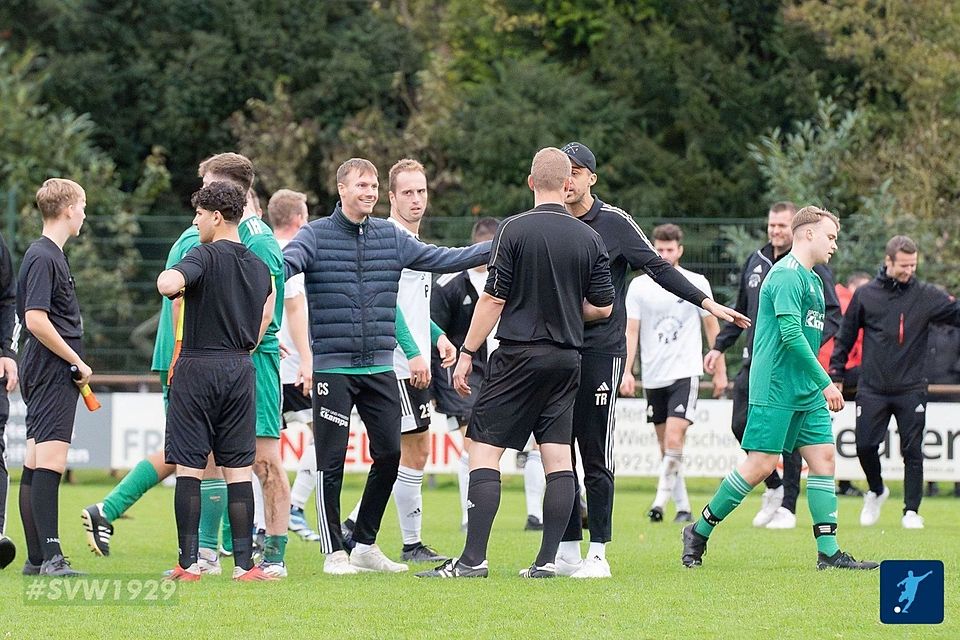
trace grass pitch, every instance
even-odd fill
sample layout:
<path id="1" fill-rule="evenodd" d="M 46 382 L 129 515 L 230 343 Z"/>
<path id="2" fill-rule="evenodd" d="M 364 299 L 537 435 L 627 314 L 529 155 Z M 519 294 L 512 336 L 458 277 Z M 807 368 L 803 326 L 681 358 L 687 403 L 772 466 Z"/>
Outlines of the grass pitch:
<path id="1" fill-rule="evenodd" d="M 326 637 L 375 638 L 736 638 L 854 639 L 859 638 L 960 638 L 960 499 L 945 497 L 924 499 L 925 530 L 907 532 L 899 526 L 901 492 L 897 484 L 877 526 L 865 530 L 857 524 L 861 499 L 840 498 L 840 545 L 860 559 L 939 559 L 945 561 L 945 623 L 935 626 L 882 625 L 879 621 L 879 572 L 818 572 L 805 498 L 801 494 L 798 529 L 785 531 L 754 530 L 749 524 L 759 505 L 759 489 L 713 535 L 703 568 L 688 571 L 679 564 L 679 525 L 649 523 L 644 516 L 655 489 L 654 480 L 618 479 L 613 542 L 607 547 L 614 578 L 594 581 L 524 581 L 516 573 L 532 561 L 539 545 L 539 534 L 522 531 L 525 515 L 521 478 L 507 476 L 489 550 L 491 574 L 487 580 L 417 580 L 409 574 L 325 577 L 317 543 L 305 543 L 292 534 L 286 558 L 291 577 L 280 583 L 237 584 L 228 579 L 232 566 L 226 558 L 223 576 L 205 577 L 201 583 L 181 585 L 175 606 L 131 605 L 41 606 L 24 602 L 24 581 L 18 573 L 26 554 L 17 509 L 17 484 L 11 486 L 7 530 L 18 546 L 18 559 L 0 575 L 0 638 L 274 638 Z M 177 561 L 172 488 L 154 488 L 116 526 L 110 558 L 97 558 L 88 552 L 79 516 L 80 508 L 102 499 L 113 483 L 105 475 L 87 472 L 61 492 L 61 535 L 64 549 L 76 568 L 94 575 L 159 574 Z M 425 542 L 453 556 L 462 549 L 456 480 L 440 475 L 433 488 L 425 486 Z M 400 545 L 395 508 L 389 505 L 379 543 L 388 555 L 398 560 Z M 689 480 L 693 509 L 701 508 L 719 481 Z M 348 510 L 360 494 L 362 478 L 354 475 L 346 480 L 342 504 Z"/>

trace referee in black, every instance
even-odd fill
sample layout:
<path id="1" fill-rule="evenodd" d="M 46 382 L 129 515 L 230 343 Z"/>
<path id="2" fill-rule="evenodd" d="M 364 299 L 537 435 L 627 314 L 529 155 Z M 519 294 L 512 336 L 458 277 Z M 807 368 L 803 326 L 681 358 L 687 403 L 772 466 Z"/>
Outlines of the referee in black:
<path id="1" fill-rule="evenodd" d="M 605 203 L 590 192 L 597 180 L 595 155 L 585 144 L 571 141 L 562 148 L 572 162 L 571 180 L 564 199 L 566 210 L 600 235 L 608 252 L 611 277 L 616 293 L 612 313 L 608 319 L 586 325 L 583 338 L 580 385 L 574 409 L 573 434 L 582 458 L 587 496 L 590 545 L 585 561 L 580 558 L 582 527 L 579 503 L 574 504 L 556 561 L 558 575 L 586 578 L 605 578 L 611 575 L 604 547 L 611 540 L 614 487 L 614 452 L 615 401 L 624 369 L 626 316 L 625 303 L 628 270 L 643 271 L 663 288 L 722 319 L 747 326 L 746 317 L 709 299 L 657 253 L 633 218 L 620 208 Z"/>
<path id="2" fill-rule="evenodd" d="M 584 322 L 609 317 L 615 296 L 610 276 L 608 258 L 600 236 L 567 213 L 562 202 L 570 182 L 571 160 L 559 149 L 548 147 L 535 154 L 527 183 L 534 193 L 535 208 L 507 219 L 498 228 L 491 250 L 486 286 L 478 302 L 454 375 L 454 386 L 463 396 L 470 393 L 468 382 L 473 357 L 497 322 L 499 347 L 490 358 L 481 390 L 473 411 L 466 435 L 471 439 L 467 539 L 462 555 L 418 577 L 487 577 L 486 547 L 500 500 L 500 460 L 505 448 L 522 449 L 531 433 L 540 445 L 546 474 L 543 541 L 535 562 L 521 573 L 522 577 L 545 578 L 556 576 L 554 557 L 576 495 L 569 446 L 572 436 L 573 407 L 580 376 L 580 354 Z"/>
<path id="3" fill-rule="evenodd" d="M 201 577 L 197 562 L 198 558 L 201 480 L 211 451 L 227 482 L 228 511 L 233 537 L 234 579 L 240 581 L 275 580 L 252 562 L 253 495 L 251 474 L 256 448 L 255 374 L 251 356 L 272 318 L 274 298 L 270 273 L 265 264 L 240 241 L 237 225 L 243 214 L 246 192 L 234 183 L 212 182 L 194 194 L 192 201 L 201 244 L 190 250 L 178 264 L 161 273 L 156 284 L 160 293 L 172 299 L 183 295 L 184 320 L 182 350 L 172 370 L 165 445 L 165 462 L 178 466 L 174 504 L 179 543 L 179 560 L 167 579 L 197 582 Z"/>

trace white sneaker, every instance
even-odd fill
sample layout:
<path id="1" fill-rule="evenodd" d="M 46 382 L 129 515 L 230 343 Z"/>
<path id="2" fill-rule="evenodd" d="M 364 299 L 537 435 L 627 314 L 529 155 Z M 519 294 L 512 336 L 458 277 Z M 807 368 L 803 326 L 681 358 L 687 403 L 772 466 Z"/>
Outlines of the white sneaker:
<path id="1" fill-rule="evenodd" d="M 220 575 L 222 571 L 217 551 L 212 549 L 198 548 L 198 562 L 196 563 L 201 573 L 208 575 Z"/>
<path id="2" fill-rule="evenodd" d="M 408 571 L 408 565 L 395 562 L 386 557 L 376 544 L 372 544 L 367 550 L 362 552 L 357 549 L 354 550 L 349 559 L 350 564 L 355 568 L 361 571 L 383 572 L 390 573 L 398 573 Z"/>
<path id="3" fill-rule="evenodd" d="M 569 577 L 579 579 L 600 578 L 610 578 L 612 574 L 608 562 L 598 556 L 594 555 L 587 558 L 583 561 L 580 569 Z"/>
<path id="4" fill-rule="evenodd" d="M 796 515 L 788 510 L 787 508 L 780 506 L 774 514 L 773 518 L 767 523 L 766 528 L 771 529 L 791 529 L 796 528 Z"/>
<path id="5" fill-rule="evenodd" d="M 902 518 L 902 527 L 908 529 L 924 529 L 924 518 L 915 511 L 910 510 L 905 513 Z"/>
<path id="6" fill-rule="evenodd" d="M 765 527 L 771 520 L 776 512 L 781 506 L 783 498 L 783 485 L 775 489 L 766 489 L 762 495 L 762 505 L 760 510 L 754 518 L 752 524 L 755 527 Z"/>
<path id="7" fill-rule="evenodd" d="M 864 495 L 864 504 L 860 516 L 860 522 L 861 526 L 871 526 L 875 524 L 879 518 L 882 505 L 886 501 L 890 494 L 889 487 L 885 486 L 882 494 L 878 496 L 875 492 L 869 491 Z"/>
<path id="8" fill-rule="evenodd" d="M 558 576 L 567 577 L 571 577 L 582 568 L 584 560 L 577 558 L 566 558 L 558 554 L 556 557 L 554 564 L 556 568 L 556 572 Z"/>
<path id="9" fill-rule="evenodd" d="M 279 562 L 262 562 L 260 566 L 265 574 L 274 578 L 285 578 L 289 575 L 283 561 Z"/>
<path id="10" fill-rule="evenodd" d="M 360 573 L 360 570 L 351 565 L 349 557 L 345 550 L 340 550 L 326 555 L 323 568 L 323 573 L 331 575 L 352 575 Z"/>

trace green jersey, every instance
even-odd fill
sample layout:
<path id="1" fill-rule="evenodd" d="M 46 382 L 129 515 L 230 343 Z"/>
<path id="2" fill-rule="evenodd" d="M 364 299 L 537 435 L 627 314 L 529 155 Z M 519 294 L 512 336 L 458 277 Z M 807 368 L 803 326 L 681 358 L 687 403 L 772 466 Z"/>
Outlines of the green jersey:
<path id="1" fill-rule="evenodd" d="M 279 340 L 277 336 L 282 319 L 285 276 L 284 262 L 282 252 L 274 236 L 272 231 L 266 223 L 256 216 L 252 216 L 240 222 L 238 229 L 241 242 L 246 246 L 266 264 L 270 272 L 276 294 L 273 318 L 256 350 L 267 353 L 279 353 Z"/>
<path id="2" fill-rule="evenodd" d="M 165 296 L 162 299 L 159 323 L 155 341 L 155 345 L 151 369 L 155 371 L 168 371 L 173 354 L 175 339 L 172 313 L 173 309 L 173 302 Z M 168 254 L 165 269 L 169 269 L 178 264 L 190 249 L 200 244 L 198 229 L 193 225 L 183 232 L 171 248 Z"/>
<path id="3" fill-rule="evenodd" d="M 823 283 L 815 272 L 804 266 L 790 253 L 772 268 L 761 286 L 749 383 L 749 404 L 799 410 L 816 409 L 826 404 L 821 391 L 832 382 L 815 357 L 820 347 L 825 314 Z"/>

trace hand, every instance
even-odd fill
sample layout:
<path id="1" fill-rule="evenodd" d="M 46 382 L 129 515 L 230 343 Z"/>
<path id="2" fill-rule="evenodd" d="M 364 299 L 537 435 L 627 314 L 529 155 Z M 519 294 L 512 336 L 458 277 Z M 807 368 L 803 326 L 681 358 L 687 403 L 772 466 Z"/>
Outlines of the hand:
<path id="1" fill-rule="evenodd" d="M 844 405 L 843 397 L 841 392 L 834 384 L 830 384 L 823 390 L 823 394 L 827 401 L 828 407 L 830 411 L 837 412 L 843 409 Z"/>
<path id="2" fill-rule="evenodd" d="M 626 397 L 635 397 L 636 383 L 634 375 L 627 370 L 623 375 L 619 388 L 620 395 Z"/>
<path id="3" fill-rule="evenodd" d="M 472 392 L 468 383 L 468 379 L 472 371 L 472 356 L 465 353 L 461 352 L 453 376 L 453 387 L 461 397 L 468 397 Z"/>
<path id="4" fill-rule="evenodd" d="M 291 355 L 291 350 L 287 347 L 281 342 L 279 344 L 279 352 L 281 360 Z"/>
<path id="5" fill-rule="evenodd" d="M 712 381 L 713 383 L 713 398 L 717 399 L 723 397 L 729 384 L 728 379 L 725 373 L 720 374 L 714 374 Z"/>
<path id="6" fill-rule="evenodd" d="M 18 383 L 18 367 L 16 362 L 14 359 L 7 357 L 0 357 L 0 375 L 5 376 L 6 378 L 6 391 L 10 392 L 15 388 Z"/>
<path id="7" fill-rule="evenodd" d="M 837 382 L 833 383 L 836 388 L 842 393 L 844 388 L 844 386 L 843 382 Z"/>
<path id="8" fill-rule="evenodd" d="M 301 361 L 297 376 L 295 383 L 299 385 L 302 384 L 302 391 L 303 395 L 309 397 L 311 394 L 313 383 L 312 361 Z"/>
<path id="9" fill-rule="evenodd" d="M 416 356 L 413 358 L 409 359 L 410 377 L 410 382 L 413 387 L 417 389 L 425 389 L 429 386 L 430 380 L 430 370 L 423 356 Z"/>
<path id="10" fill-rule="evenodd" d="M 88 384 L 93 372 L 91 368 L 86 363 L 81 360 L 76 363 L 80 373 L 81 377 L 73 382 L 79 387 L 82 387 L 87 384 Z"/>
<path id="11" fill-rule="evenodd" d="M 706 298 L 702 304 L 702 308 L 710 313 L 719 319 L 736 324 L 739 328 L 746 329 L 751 325 L 750 319 L 746 316 L 732 309 L 719 304 L 712 299 Z"/>
<path id="12" fill-rule="evenodd" d="M 711 349 L 704 357 L 703 364 L 704 371 L 709 374 L 714 375 L 716 364 L 719 358 L 723 357 L 723 353 L 715 349 Z"/>
<path id="13" fill-rule="evenodd" d="M 457 355 L 457 349 L 445 335 L 441 335 L 438 340 L 436 345 L 441 358 L 441 366 L 444 368 L 449 368 L 456 363 Z"/>

